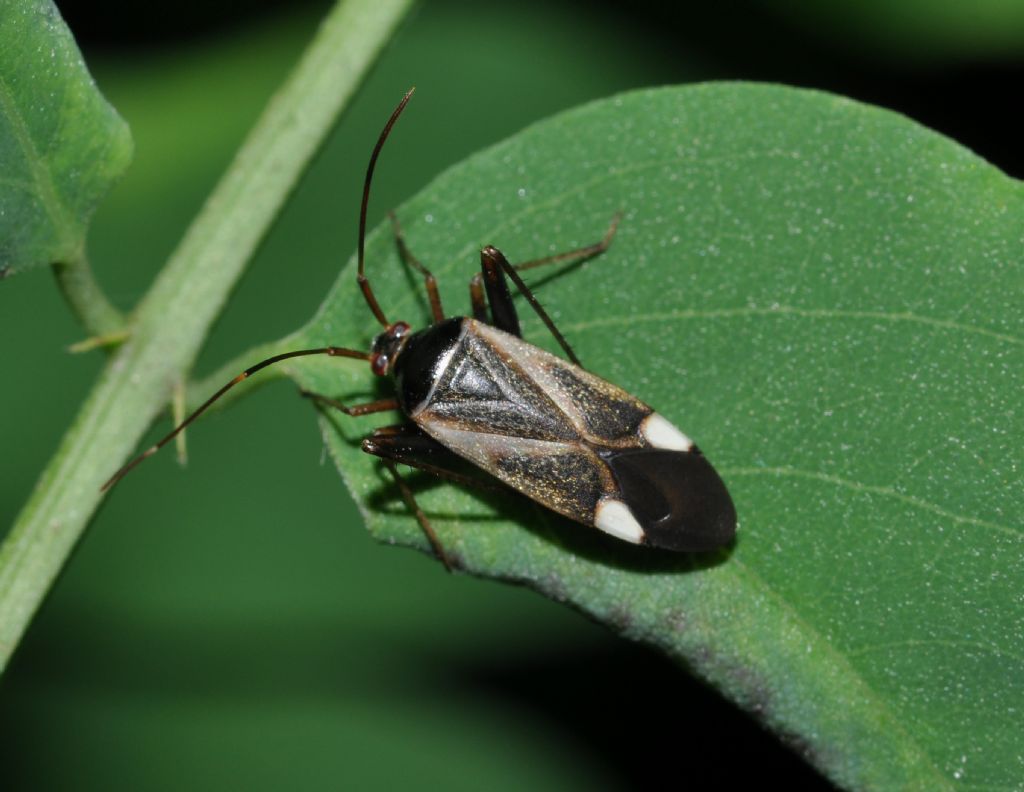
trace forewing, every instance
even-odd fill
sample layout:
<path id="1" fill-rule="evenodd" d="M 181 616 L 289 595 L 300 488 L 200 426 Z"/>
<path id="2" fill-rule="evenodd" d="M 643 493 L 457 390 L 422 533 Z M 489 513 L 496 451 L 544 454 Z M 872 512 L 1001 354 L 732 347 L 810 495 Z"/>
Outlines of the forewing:
<path id="1" fill-rule="evenodd" d="M 736 512 L 730 496 L 722 480 L 707 459 L 695 448 L 687 452 L 647 448 L 611 454 L 606 460 L 615 480 L 621 501 L 629 506 L 631 513 L 643 531 L 643 543 L 675 551 L 706 551 L 728 544 L 735 536 Z"/>
<path id="2" fill-rule="evenodd" d="M 734 533 L 735 513 L 725 485 L 689 438 L 651 408 L 624 390 L 514 336 L 471 320 L 461 347 L 437 383 L 428 402 L 412 417 L 421 427 L 447 447 L 534 500 L 559 513 L 629 541 L 678 550 L 701 550 L 727 543 Z"/>
<path id="3" fill-rule="evenodd" d="M 474 328 L 477 337 L 500 357 L 511 361 L 518 370 L 520 381 L 527 380 L 546 397 L 563 423 L 571 426 L 574 437 L 596 447 L 642 447 L 640 425 L 653 412 L 650 407 L 623 389 L 527 342 L 484 324 L 478 322 Z"/>

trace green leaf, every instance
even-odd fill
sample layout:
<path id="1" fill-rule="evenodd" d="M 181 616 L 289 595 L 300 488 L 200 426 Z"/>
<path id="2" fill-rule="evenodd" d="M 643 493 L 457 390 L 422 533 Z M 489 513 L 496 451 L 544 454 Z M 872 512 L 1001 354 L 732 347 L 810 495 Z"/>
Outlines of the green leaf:
<path id="1" fill-rule="evenodd" d="M 632 93 L 583 107 L 541 123 L 451 169 L 399 210 L 410 247 L 439 278 L 448 313 L 465 312 L 479 246 L 493 242 L 515 260 L 534 258 L 597 240 L 617 210 L 626 212 L 610 252 L 584 265 L 528 277 L 587 367 L 639 395 L 698 441 L 732 489 L 741 520 L 733 551 L 698 559 L 635 548 L 563 520 L 521 498 L 476 495 L 416 474 L 408 476 L 446 548 L 472 574 L 519 582 L 574 606 L 630 637 L 663 647 L 763 721 L 838 783 L 857 788 L 1009 787 L 1021 778 L 1019 714 L 1024 708 L 1021 578 L 1022 348 L 1024 194 L 1020 185 L 956 144 L 898 115 L 825 94 L 772 86 L 715 84 Z M 377 539 L 426 549 L 424 538 L 378 463 L 360 453 L 358 438 L 397 416 L 353 418 L 323 417 L 326 440 Z M 388 227 L 379 227 L 367 242 L 368 273 L 390 321 L 428 322 L 420 280 L 401 267 Z M 350 264 L 300 342 L 365 347 L 378 328 L 358 293 Z M 305 359 L 287 365 L 301 386 L 356 402 L 385 392 L 356 361 Z M 554 350 L 550 336 L 523 304 L 525 337 Z"/>
<path id="2" fill-rule="evenodd" d="M 111 357 L 0 547 L 0 672 L 4 667 L 104 495 L 104 480 L 124 462 L 147 427 L 169 399 L 175 383 L 183 381 L 207 333 L 266 232 L 337 119 L 411 5 L 410 0 L 339 0 L 328 14 L 284 84 L 273 97 L 149 291 L 135 309 L 131 339 Z"/>
<path id="3" fill-rule="evenodd" d="M 82 256 L 88 223 L 100 199 L 128 165 L 133 149 L 128 127 L 99 92 L 70 33 L 51 0 L 11 0 L 0 7 L 0 199 L 0 276 L 38 265 L 77 262 Z"/>

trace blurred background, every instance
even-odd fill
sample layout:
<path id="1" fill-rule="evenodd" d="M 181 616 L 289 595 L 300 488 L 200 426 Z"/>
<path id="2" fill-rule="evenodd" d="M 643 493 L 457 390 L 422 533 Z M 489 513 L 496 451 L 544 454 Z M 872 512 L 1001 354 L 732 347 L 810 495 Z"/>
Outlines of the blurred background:
<path id="1" fill-rule="evenodd" d="M 624 642 L 570 610 L 523 590 L 447 574 L 425 556 L 372 543 L 336 473 L 324 459 L 314 414 L 287 383 L 275 383 L 192 431 L 187 470 L 166 455 L 141 468 L 99 514 L 0 683 L 0 757 L 5 789 L 118 788 L 278 788 L 641 789 L 653 775 L 689 783 L 740 781 L 748 768 L 800 788 L 828 787 L 795 753 L 654 651 Z M 838 2 L 730 0 L 714 4 L 533 2 L 477 4 L 463 0 L 426 0 L 408 19 L 280 219 L 205 348 L 197 369 L 203 374 L 257 342 L 278 338 L 307 321 L 355 246 L 358 194 L 372 141 L 401 93 L 414 83 L 419 91 L 382 158 L 371 212 L 374 223 L 450 164 L 559 110 L 635 87 L 716 79 L 751 79 L 822 88 L 897 110 L 952 137 L 1016 177 L 1023 172 L 1019 131 L 1010 120 L 1024 70 L 1024 2 Z M 127 310 L 142 295 L 272 91 L 281 82 L 328 6 L 323 2 L 224 3 L 190 0 L 141 8 L 132 2 L 58 2 L 102 90 L 133 127 L 136 162 L 100 210 L 89 240 L 96 276 L 116 303 Z M 100 355 L 70 356 L 63 350 L 81 335 L 45 272 L 5 280 L 0 291 L 4 472 L 0 479 L 0 525 L 10 525 L 96 375 Z"/>

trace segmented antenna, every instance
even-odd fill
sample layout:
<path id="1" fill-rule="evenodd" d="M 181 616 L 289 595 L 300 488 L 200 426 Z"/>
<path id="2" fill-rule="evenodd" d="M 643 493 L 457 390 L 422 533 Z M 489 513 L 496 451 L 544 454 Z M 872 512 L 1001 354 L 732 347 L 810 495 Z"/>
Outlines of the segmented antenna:
<path id="1" fill-rule="evenodd" d="M 403 111 L 415 90 L 415 86 L 406 93 L 393 112 L 381 133 L 372 152 L 369 162 L 365 179 L 360 214 L 358 240 L 358 268 L 357 281 L 367 303 L 377 320 L 383 327 L 388 328 L 389 324 L 373 292 L 368 279 L 364 274 L 365 262 L 365 237 L 367 210 L 371 183 L 378 156 L 395 123 Z"/>
<path id="2" fill-rule="evenodd" d="M 279 354 L 261 361 L 245 370 L 222 387 L 181 423 L 155 444 L 123 466 L 101 487 L 101 491 L 108 490 L 145 459 L 153 455 L 174 438 L 234 386 L 263 368 L 290 358 L 320 354 L 353 358 L 370 361 L 370 354 L 355 350 L 334 346 L 314 349 L 298 350 Z M 370 187 L 377 158 L 392 128 L 416 89 L 412 87 L 403 97 L 391 115 L 380 135 L 372 152 L 365 179 L 360 213 L 358 245 L 358 269 L 357 280 L 368 305 L 379 322 L 386 328 L 389 324 L 375 297 L 364 272 L 365 256 L 364 252 L 366 219 Z"/>
<path id="3" fill-rule="evenodd" d="M 336 347 L 325 347 L 316 349 L 298 350 L 279 354 L 266 359 L 248 368 L 223 386 L 169 433 L 148 449 L 137 456 L 121 468 L 101 487 L 101 491 L 107 491 L 129 472 L 147 458 L 153 455 L 174 438 L 234 386 L 258 371 L 266 367 L 286 359 L 297 357 L 322 354 L 368 360 L 371 356 L 360 351 Z"/>

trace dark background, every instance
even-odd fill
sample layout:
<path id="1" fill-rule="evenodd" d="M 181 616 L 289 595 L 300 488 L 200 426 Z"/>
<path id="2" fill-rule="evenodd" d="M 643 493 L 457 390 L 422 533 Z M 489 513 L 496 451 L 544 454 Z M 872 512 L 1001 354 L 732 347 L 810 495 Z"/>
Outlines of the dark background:
<path id="1" fill-rule="evenodd" d="M 652 650 L 623 642 L 577 614 L 526 591 L 446 574 L 426 556 L 373 545 L 334 470 L 324 464 L 314 416 L 287 385 L 275 384 L 191 432 L 189 468 L 159 458 L 138 471 L 103 508 L 0 683 L 0 757 L 5 789 L 296 787 L 495 789 L 635 788 L 658 776 L 672 785 L 739 782 L 749 773 L 802 787 L 829 786 L 772 736 Z M 374 223 L 446 166 L 558 110 L 634 87 L 715 79 L 752 79 L 821 88 L 900 111 L 964 144 L 1014 176 L 1022 175 L 1020 134 L 1009 118 L 1022 77 L 1024 21 L 996 0 L 970 10 L 906 3 L 897 17 L 882 4 L 729 2 L 669 9 L 658 3 L 477 3 L 427 0 L 407 21 L 281 218 L 208 343 L 198 366 L 202 374 L 257 342 L 280 337 L 306 321 L 355 245 L 356 209 L 363 168 L 375 135 L 402 91 L 415 83 L 419 92 L 382 159 L 371 211 Z M 327 7 L 322 3 L 248 3 L 242 17 L 234 4 L 188 2 L 152 7 L 116 2 L 59 3 L 103 92 L 134 128 L 137 160 L 98 215 L 89 246 L 95 270 L 113 299 L 126 310 L 140 297 Z M 80 335 L 45 272 L 6 280 L 0 289 L 0 331 L 5 339 L 3 388 L 5 469 L 0 481 L 0 519 L 10 525 L 93 380 L 100 358 L 63 352 Z"/>

